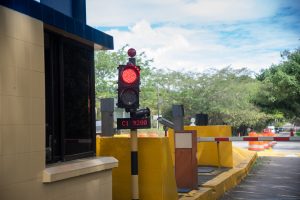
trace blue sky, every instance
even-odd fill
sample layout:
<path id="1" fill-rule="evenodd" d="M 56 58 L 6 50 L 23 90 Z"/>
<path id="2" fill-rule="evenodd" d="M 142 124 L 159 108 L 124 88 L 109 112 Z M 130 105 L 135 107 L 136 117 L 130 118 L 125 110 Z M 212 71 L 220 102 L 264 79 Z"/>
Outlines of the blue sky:
<path id="1" fill-rule="evenodd" d="M 139 52 L 144 51 L 149 57 L 154 59 L 153 67 L 166 68 L 179 71 L 186 71 L 195 70 L 202 72 L 209 68 L 215 68 L 219 69 L 228 66 L 235 68 L 247 67 L 255 72 L 281 62 L 280 53 L 284 50 L 293 50 L 300 47 L 300 0 L 162 0 L 142 0 L 134 1 L 112 0 L 103 2 L 98 0 L 87 0 L 87 23 L 92 26 L 113 36 L 116 50 L 128 43 Z"/>

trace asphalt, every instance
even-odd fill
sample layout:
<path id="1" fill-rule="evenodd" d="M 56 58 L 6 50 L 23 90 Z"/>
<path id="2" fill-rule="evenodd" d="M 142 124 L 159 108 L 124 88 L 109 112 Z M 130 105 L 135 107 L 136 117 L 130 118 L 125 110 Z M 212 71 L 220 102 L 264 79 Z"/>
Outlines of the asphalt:
<path id="1" fill-rule="evenodd" d="M 198 178 L 199 188 L 188 193 L 182 194 L 184 193 L 179 194 L 180 200 L 253 200 L 258 200 L 262 199 L 273 200 L 300 200 L 300 147 L 299 143 L 291 142 L 286 143 L 286 142 L 277 143 L 273 148 L 256 153 L 245 150 L 247 148 L 247 144 L 234 142 L 234 146 L 239 146 L 239 148 L 233 147 L 234 162 L 235 164 L 232 169 L 225 168 L 203 167 L 198 168 Z"/>
<path id="2" fill-rule="evenodd" d="M 233 189 L 225 193 L 221 199 L 222 200 L 251 200 L 253 199 L 258 200 L 262 199 L 267 200 L 300 200 L 300 157 L 259 157 L 247 177 L 238 185 Z"/>

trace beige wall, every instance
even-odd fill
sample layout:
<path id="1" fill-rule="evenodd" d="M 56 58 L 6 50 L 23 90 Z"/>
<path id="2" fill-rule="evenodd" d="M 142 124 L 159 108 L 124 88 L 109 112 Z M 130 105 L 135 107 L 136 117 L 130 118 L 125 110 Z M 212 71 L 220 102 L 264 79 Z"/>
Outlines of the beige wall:
<path id="1" fill-rule="evenodd" d="M 87 200 L 92 199 L 111 199 L 111 170 L 101 172 L 47 184 L 42 184 L 42 177 L 45 167 L 45 85 L 44 62 L 44 48 L 43 23 L 30 17 L 4 7 L 0 6 L 0 199 L 5 200 L 26 199 L 30 200 L 37 199 L 41 200 L 52 199 L 83 199 Z"/>

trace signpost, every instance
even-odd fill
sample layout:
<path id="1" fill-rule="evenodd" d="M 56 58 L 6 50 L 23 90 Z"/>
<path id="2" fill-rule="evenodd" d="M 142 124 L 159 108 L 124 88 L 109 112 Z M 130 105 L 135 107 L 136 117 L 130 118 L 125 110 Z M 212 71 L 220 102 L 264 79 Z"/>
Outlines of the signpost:
<path id="1" fill-rule="evenodd" d="M 118 78 L 118 101 L 117 106 L 120 108 L 124 108 L 126 112 L 130 112 L 130 118 L 117 118 L 117 129 L 130 129 L 131 143 L 131 165 L 132 187 L 132 200 L 139 200 L 138 173 L 138 144 L 137 129 L 146 129 L 151 127 L 150 118 L 150 108 L 142 109 L 138 110 L 139 106 L 140 78 L 140 67 L 136 65 L 135 54 L 136 56 L 136 50 L 131 47 L 128 51 L 128 55 L 129 57 L 127 65 L 119 65 L 118 69 L 119 73 Z"/>

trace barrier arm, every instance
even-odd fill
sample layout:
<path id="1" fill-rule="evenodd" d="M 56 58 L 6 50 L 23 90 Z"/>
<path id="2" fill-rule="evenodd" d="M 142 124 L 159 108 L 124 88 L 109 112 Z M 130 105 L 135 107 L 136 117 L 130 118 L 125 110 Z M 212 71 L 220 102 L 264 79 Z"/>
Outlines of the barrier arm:
<path id="1" fill-rule="evenodd" d="M 197 137 L 197 142 L 220 142 L 237 141 L 292 141 L 290 142 L 300 141 L 300 136 L 286 137 L 277 136 L 273 137 L 253 137 L 245 136 L 243 137 Z"/>

